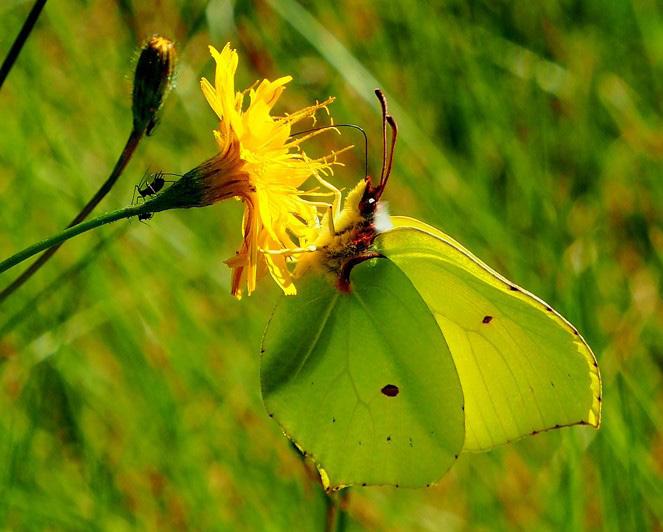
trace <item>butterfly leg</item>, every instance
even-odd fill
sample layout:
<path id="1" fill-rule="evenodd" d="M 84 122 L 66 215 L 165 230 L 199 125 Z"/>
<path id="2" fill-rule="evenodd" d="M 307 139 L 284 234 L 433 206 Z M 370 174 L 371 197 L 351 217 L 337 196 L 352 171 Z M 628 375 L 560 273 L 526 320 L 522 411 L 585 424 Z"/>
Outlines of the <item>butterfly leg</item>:
<path id="1" fill-rule="evenodd" d="M 317 247 L 313 245 L 309 245 L 311 246 L 304 247 L 290 248 L 286 249 L 272 250 L 260 249 L 260 252 L 266 255 L 279 256 L 288 256 L 305 253 L 309 253 L 317 251 Z"/>
<path id="2" fill-rule="evenodd" d="M 334 195 L 334 199 L 332 203 L 333 209 L 333 218 L 340 214 L 342 195 L 340 190 L 324 179 L 320 176 L 316 174 L 316 179 L 326 188 Z"/>

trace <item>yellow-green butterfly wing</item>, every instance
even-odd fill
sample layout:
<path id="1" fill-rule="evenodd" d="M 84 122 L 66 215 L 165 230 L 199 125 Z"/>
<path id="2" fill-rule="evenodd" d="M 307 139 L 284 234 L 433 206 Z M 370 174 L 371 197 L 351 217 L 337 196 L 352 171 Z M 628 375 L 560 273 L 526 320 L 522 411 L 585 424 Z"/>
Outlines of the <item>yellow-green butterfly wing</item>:
<path id="1" fill-rule="evenodd" d="M 464 438 L 463 394 L 453 360 L 434 317 L 407 276 L 387 259 L 375 259 L 359 264 L 351 270 L 351 291 L 338 290 L 330 275 L 309 275 L 299 281 L 297 297 L 283 297 L 274 312 L 264 336 L 261 369 L 262 396 L 266 409 L 298 447 L 311 456 L 323 472 L 323 477 L 331 489 L 354 484 L 420 487 L 437 481 L 451 466 L 462 449 Z"/>
<path id="2" fill-rule="evenodd" d="M 307 254 L 299 256 L 294 275 L 300 278 L 298 296 L 277 306 L 263 340 L 261 376 L 264 405 L 300 449 L 312 455 L 328 485 L 337 488 L 352 484 L 387 484 L 418 487 L 437 480 L 453 463 L 459 450 L 480 451 L 541 431 L 577 424 L 600 426 L 601 382 L 595 357 L 576 329 L 546 303 L 502 277 L 445 234 L 415 219 L 389 216 L 381 201 L 392 167 L 398 129 L 380 89 L 375 90 L 382 109 L 384 154 L 379 180 L 366 175 L 348 194 L 341 212 L 338 203 L 327 212 Z"/>
<path id="3" fill-rule="evenodd" d="M 450 349 L 459 375 L 465 399 L 465 451 L 483 450 L 541 431 L 575 424 L 600 425 L 601 385 L 597 363 L 591 350 L 575 328 L 546 303 L 499 275 L 451 238 L 438 230 L 414 219 L 403 217 L 392 217 L 394 228 L 377 236 L 375 243 L 378 250 L 401 270 L 413 284 L 435 317 Z"/>

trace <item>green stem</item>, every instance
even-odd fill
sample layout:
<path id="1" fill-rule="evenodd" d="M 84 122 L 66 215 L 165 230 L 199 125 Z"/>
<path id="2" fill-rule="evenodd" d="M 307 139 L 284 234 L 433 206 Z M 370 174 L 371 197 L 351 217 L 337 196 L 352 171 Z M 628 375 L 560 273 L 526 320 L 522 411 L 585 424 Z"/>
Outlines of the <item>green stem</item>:
<path id="1" fill-rule="evenodd" d="M 37 20 L 47 0 L 36 0 L 25 22 L 15 40 L 0 68 L 0 89 L 3 84 L 19 55 Z"/>
<path id="2" fill-rule="evenodd" d="M 325 519 L 325 532 L 344 532 L 346 529 L 348 520 L 347 509 L 349 493 L 349 488 L 345 488 L 339 492 L 333 493 L 325 493 L 326 498 L 327 508 Z"/>
<path id="3" fill-rule="evenodd" d="M 339 500 L 336 494 L 326 494 L 326 506 L 327 504 L 325 519 L 325 532 L 335 532 L 337 524 L 339 507 Z"/>
<path id="4" fill-rule="evenodd" d="M 83 221 L 111 190 L 124 170 L 136 149 L 143 136 L 144 132 L 133 128 L 124 147 L 110 175 L 95 194 L 88 202 L 76 217 L 70 223 L 68 227 L 76 225 Z"/>
<path id="5" fill-rule="evenodd" d="M 109 192 L 117 181 L 131 158 L 139 143 L 143 136 L 143 132 L 132 129 L 127 141 L 110 175 L 99 189 L 67 227 L 68 228 L 78 225 L 84 220 Z M 19 288 L 33 276 L 59 249 L 58 245 L 52 247 L 35 261 L 10 284 L 0 292 L 0 303 Z"/>
<path id="6" fill-rule="evenodd" d="M 0 338 L 3 338 L 23 322 L 34 317 L 35 309 L 44 301 L 59 297 L 59 290 L 83 273 L 86 269 L 96 261 L 102 252 L 106 248 L 119 237 L 125 234 L 130 224 L 119 224 L 115 231 L 108 231 L 108 234 L 98 239 L 97 243 L 82 256 L 77 262 L 48 282 L 15 313 L 0 325 Z M 39 326 L 44 327 L 48 328 L 48 324 L 42 320 Z"/>
<path id="7" fill-rule="evenodd" d="M 59 245 L 73 237 L 106 224 L 114 222 L 118 220 L 148 213 L 153 211 L 149 202 L 140 204 L 109 212 L 98 217 L 71 227 L 51 237 L 36 243 L 28 247 L 5 260 L 0 263 L 0 273 L 5 271 L 40 252 Z"/>

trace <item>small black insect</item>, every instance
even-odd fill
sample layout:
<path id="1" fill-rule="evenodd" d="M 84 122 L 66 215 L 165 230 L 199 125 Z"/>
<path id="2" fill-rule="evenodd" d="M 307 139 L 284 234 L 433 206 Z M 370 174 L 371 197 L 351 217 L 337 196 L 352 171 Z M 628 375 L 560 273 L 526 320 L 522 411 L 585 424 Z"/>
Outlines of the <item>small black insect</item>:
<path id="1" fill-rule="evenodd" d="M 149 196 L 155 195 L 162 190 L 166 182 L 163 176 L 166 174 L 160 171 L 152 175 L 152 180 L 143 184 L 146 180 L 144 177 L 139 184 L 135 186 L 135 190 L 134 199 L 136 193 L 143 199 Z"/>
<path id="2" fill-rule="evenodd" d="M 172 181 L 165 179 L 164 176 L 178 175 L 162 172 L 164 171 L 158 171 L 158 172 L 151 174 L 151 181 L 147 180 L 148 173 L 146 173 L 140 183 L 134 187 L 134 192 L 132 200 L 132 204 L 136 203 L 137 196 L 144 201 L 147 197 L 157 195 L 162 190 L 166 183 L 172 182 Z M 138 216 L 139 221 L 143 221 L 151 219 L 153 217 L 153 213 L 143 213 Z"/>

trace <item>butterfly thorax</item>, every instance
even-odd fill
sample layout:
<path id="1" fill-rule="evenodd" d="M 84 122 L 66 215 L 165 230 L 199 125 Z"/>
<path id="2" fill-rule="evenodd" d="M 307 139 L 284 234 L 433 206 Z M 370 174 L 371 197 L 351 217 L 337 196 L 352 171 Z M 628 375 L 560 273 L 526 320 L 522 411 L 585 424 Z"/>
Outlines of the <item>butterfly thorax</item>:
<path id="1" fill-rule="evenodd" d="M 380 212 L 381 207 L 376 200 L 368 202 L 368 196 L 371 190 L 370 177 L 361 180 L 348 195 L 345 201 L 343 209 L 334 216 L 334 223 L 330 224 L 328 218 L 329 214 L 325 215 L 321 223 L 322 227 L 319 235 L 313 244 L 316 251 L 300 258 L 295 274 L 300 277 L 309 270 L 323 271 L 333 276 L 339 289 L 349 290 L 349 274 L 352 266 L 379 255 L 372 249 L 375 238 L 379 231 L 376 227 L 376 212 Z"/>
<path id="2" fill-rule="evenodd" d="M 322 218 L 320 231 L 310 247 L 313 252 L 302 256 L 299 260 L 294 275 L 300 277 L 309 270 L 323 271 L 333 278 L 338 289 L 345 292 L 350 292 L 350 273 L 353 267 L 365 261 L 382 256 L 372 247 L 377 234 L 392 228 L 385 204 L 380 201 L 392 168 L 393 156 L 397 133 L 397 126 L 392 116 L 388 114 L 386 99 L 380 89 L 375 90 L 381 105 L 383 122 L 383 159 L 380 177 L 375 185 L 370 176 L 366 175 L 347 196 L 343 209 L 339 213 L 332 209 Z M 391 132 L 391 144 L 388 143 L 388 128 Z"/>

